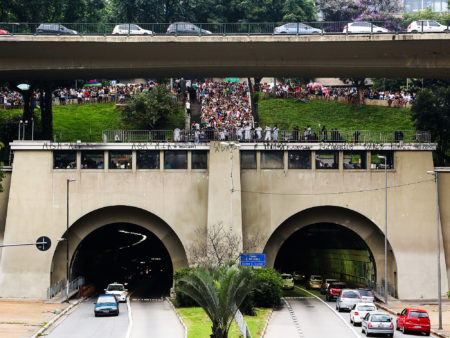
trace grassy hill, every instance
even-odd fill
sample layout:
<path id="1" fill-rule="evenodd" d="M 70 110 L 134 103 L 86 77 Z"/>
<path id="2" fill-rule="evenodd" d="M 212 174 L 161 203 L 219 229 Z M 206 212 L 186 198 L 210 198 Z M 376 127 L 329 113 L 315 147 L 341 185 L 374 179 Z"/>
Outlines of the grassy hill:
<path id="1" fill-rule="evenodd" d="M 342 130 L 349 129 L 372 130 L 401 130 L 414 129 L 410 109 L 380 107 L 374 106 L 356 106 L 338 103 L 315 100 L 308 104 L 304 103 L 297 103 L 291 99 L 268 99 L 259 101 L 259 110 L 260 122 L 261 126 L 277 124 L 279 128 L 291 130 L 297 124 L 301 130 L 309 124 L 314 130 L 325 124 L 328 129 L 337 128 Z M 74 141 L 79 140 L 96 142 L 101 140 L 101 131 L 107 129 L 118 129 L 123 128 L 120 119 L 120 110 L 116 109 L 113 103 L 55 106 L 53 108 L 54 133 L 58 141 Z M 178 126 L 183 129 L 184 123 L 183 110 L 169 118 L 161 129 L 173 129 Z M 13 115 L 22 115 L 22 110 L 12 110 L 4 111 L 0 110 L 0 119 Z"/>
<path id="2" fill-rule="evenodd" d="M 297 125 L 301 129 L 309 125 L 314 129 L 318 129 L 325 124 L 328 130 L 335 128 L 342 130 L 356 129 L 363 130 L 414 130 L 413 122 L 411 118 L 412 114 L 410 110 L 405 108 L 393 108 L 377 106 L 357 106 L 340 103 L 313 100 L 309 103 L 296 102 L 292 99 L 268 99 L 259 101 L 259 113 L 260 123 L 263 127 L 267 124 L 272 125 L 276 123 L 280 129 L 292 130 L 293 127 Z"/>

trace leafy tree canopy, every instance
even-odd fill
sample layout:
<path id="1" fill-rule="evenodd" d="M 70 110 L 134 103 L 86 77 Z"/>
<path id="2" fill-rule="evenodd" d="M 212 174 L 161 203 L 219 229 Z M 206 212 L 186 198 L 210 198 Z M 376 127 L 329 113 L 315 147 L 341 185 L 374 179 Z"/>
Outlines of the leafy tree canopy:
<path id="1" fill-rule="evenodd" d="M 436 165 L 448 165 L 450 162 L 450 87 L 441 87 L 433 90 L 427 89 L 422 90 L 415 101 L 413 103 L 412 109 L 415 122 L 415 127 L 419 130 L 431 131 L 432 140 L 438 143 L 436 152 L 437 158 Z"/>

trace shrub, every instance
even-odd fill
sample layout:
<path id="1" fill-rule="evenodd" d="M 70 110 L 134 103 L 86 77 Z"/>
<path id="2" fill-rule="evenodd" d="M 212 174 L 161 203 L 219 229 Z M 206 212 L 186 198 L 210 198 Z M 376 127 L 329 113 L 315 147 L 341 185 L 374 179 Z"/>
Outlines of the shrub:
<path id="1" fill-rule="evenodd" d="M 281 301 L 282 293 L 282 281 L 281 274 L 272 268 L 263 268 L 259 269 L 254 269 L 254 276 L 257 286 L 257 288 L 253 291 L 251 295 L 253 302 L 254 306 L 259 307 L 272 307 L 280 305 Z"/>
<path id="2" fill-rule="evenodd" d="M 177 290 L 179 287 L 180 283 L 180 279 L 181 279 L 189 274 L 194 269 L 190 268 L 181 268 L 183 269 L 176 270 L 174 274 L 174 278 L 175 284 L 174 290 L 176 294 L 176 305 L 179 307 L 185 307 L 198 306 L 194 300 L 184 294 L 183 294 Z"/>

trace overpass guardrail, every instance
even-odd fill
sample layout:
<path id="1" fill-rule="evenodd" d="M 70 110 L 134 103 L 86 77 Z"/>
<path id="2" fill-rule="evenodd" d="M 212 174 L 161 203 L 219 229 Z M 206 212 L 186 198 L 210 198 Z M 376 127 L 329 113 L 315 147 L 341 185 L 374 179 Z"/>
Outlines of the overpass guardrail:
<path id="1" fill-rule="evenodd" d="M 7 34 L 0 36 L 15 35 L 35 35 L 39 34 L 52 35 L 98 35 L 103 36 L 116 34 L 121 35 L 147 35 L 151 36 L 160 35 L 170 35 L 174 36 L 189 35 L 207 36 L 212 35 L 302 35 L 351 34 L 375 34 L 398 33 L 435 33 L 443 32 L 448 33 L 450 29 L 450 20 L 423 20 L 412 26 L 406 22 L 379 21 L 365 22 L 354 22 L 349 26 L 350 21 L 322 21 L 287 23 L 278 22 L 266 23 L 146 23 L 15 23 L 0 22 L 0 29 L 6 30 Z M 120 32 L 113 32 L 116 26 L 121 26 Z M 39 27 L 44 24 L 46 27 Z"/>
<path id="2" fill-rule="evenodd" d="M 187 131 L 179 130 L 102 130 L 102 143 L 115 142 L 123 142 L 127 143 L 136 142 L 194 142 L 196 143 L 214 141 L 262 142 L 272 141 L 277 142 L 309 142 L 314 143 L 325 142 L 358 143 L 431 143 L 431 132 L 410 130 L 394 131 L 345 130 L 311 130 L 310 134 L 300 130 L 279 130 L 278 132 L 261 130 L 259 135 L 257 130 L 253 129 L 246 131 L 237 131 L 211 130 L 207 129 L 199 131 L 191 130 Z"/>

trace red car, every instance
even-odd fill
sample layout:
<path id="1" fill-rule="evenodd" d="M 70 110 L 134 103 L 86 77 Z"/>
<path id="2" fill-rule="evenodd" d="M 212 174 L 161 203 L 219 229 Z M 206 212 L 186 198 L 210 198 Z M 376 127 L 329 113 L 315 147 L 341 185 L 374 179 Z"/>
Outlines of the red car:
<path id="1" fill-rule="evenodd" d="M 398 315 L 396 329 L 398 330 L 402 330 L 403 334 L 409 331 L 420 332 L 424 332 L 428 337 L 430 334 L 430 322 L 428 314 L 425 310 L 409 308 L 405 308 L 402 312 L 397 314 Z"/>
<path id="2" fill-rule="evenodd" d="M 0 35 L 9 35 L 10 33 L 10 32 L 6 30 L 0 29 Z"/>
<path id="3" fill-rule="evenodd" d="M 345 282 L 331 282 L 326 293 L 326 300 L 329 301 L 334 300 L 332 299 L 338 298 L 339 295 L 341 290 L 347 288 L 347 286 Z"/>

